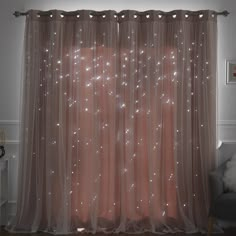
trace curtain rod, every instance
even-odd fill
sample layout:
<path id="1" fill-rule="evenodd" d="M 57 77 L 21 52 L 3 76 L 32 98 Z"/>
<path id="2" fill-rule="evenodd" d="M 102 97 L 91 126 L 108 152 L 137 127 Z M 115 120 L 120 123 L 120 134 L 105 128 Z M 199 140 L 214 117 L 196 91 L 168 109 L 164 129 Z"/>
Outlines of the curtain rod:
<path id="1" fill-rule="evenodd" d="M 28 11 L 26 12 L 15 11 L 13 14 L 15 17 L 26 16 L 27 16 L 29 12 Z M 216 15 L 220 15 L 225 16 L 225 17 L 229 15 L 229 12 L 227 10 L 223 10 L 225 11 L 215 12 Z M 72 11 L 70 12 L 64 12 L 61 14 L 68 15 L 74 15 L 78 14 L 78 11 Z M 43 11 L 38 14 L 40 15 L 50 15 L 52 13 L 49 9 L 49 11 Z M 169 14 L 173 13 L 174 15 L 175 11 L 165 12 L 160 11 L 161 14 Z M 196 11 L 196 13 L 200 14 L 202 12 L 200 11 Z"/>

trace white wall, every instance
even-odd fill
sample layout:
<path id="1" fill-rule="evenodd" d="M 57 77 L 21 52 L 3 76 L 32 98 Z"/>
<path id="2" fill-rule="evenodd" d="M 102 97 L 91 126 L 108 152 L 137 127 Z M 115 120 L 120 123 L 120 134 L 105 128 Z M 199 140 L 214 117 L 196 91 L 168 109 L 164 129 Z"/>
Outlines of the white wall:
<path id="1" fill-rule="evenodd" d="M 16 10 L 25 11 L 29 9 L 38 9 L 42 10 L 57 9 L 69 10 L 82 9 L 89 9 L 98 10 L 113 9 L 117 11 L 125 9 L 147 10 L 152 9 L 158 9 L 166 11 L 177 9 L 187 9 L 191 10 L 210 9 L 220 11 L 225 9 L 230 11 L 230 15 L 226 18 L 222 16 L 218 18 L 218 107 L 219 139 L 223 140 L 236 141 L 236 86 L 226 86 L 225 81 L 225 59 L 236 59 L 236 1 L 234 0 L 146 0 L 89 0 L 85 1 L 81 0 L 42 0 L 38 1 L 34 0 L 1 0 L 0 5 L 0 99 L 0 128 L 5 128 L 7 139 L 7 153 L 10 155 L 15 155 L 15 158 L 10 158 L 10 166 L 9 199 L 13 215 L 14 209 L 14 204 L 16 197 L 16 178 L 18 141 L 18 129 L 21 73 L 23 45 L 24 27 L 24 17 L 16 18 L 11 14 Z"/>
<path id="2" fill-rule="evenodd" d="M 225 4 L 225 8 L 229 10 L 230 14 L 228 17 L 219 19 L 218 26 L 218 122 L 219 132 L 218 136 L 220 140 L 232 141 L 236 141 L 236 108 L 235 104 L 236 100 L 236 85 L 226 85 L 226 72 L 225 59 L 236 59 L 236 43 L 235 45 L 236 37 L 236 0 L 228 0 L 221 2 Z"/>

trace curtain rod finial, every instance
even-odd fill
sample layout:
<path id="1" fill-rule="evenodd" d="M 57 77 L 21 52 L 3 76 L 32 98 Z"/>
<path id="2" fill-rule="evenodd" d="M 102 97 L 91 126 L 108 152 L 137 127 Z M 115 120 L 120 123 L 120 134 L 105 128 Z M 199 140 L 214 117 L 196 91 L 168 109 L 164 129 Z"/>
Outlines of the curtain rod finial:
<path id="1" fill-rule="evenodd" d="M 20 15 L 22 14 L 18 11 L 16 11 L 12 14 L 16 17 L 22 16 Z"/>
<path id="2" fill-rule="evenodd" d="M 226 11 L 224 11 L 221 13 L 225 16 L 228 16 L 229 14 L 229 12 L 225 10 Z"/>

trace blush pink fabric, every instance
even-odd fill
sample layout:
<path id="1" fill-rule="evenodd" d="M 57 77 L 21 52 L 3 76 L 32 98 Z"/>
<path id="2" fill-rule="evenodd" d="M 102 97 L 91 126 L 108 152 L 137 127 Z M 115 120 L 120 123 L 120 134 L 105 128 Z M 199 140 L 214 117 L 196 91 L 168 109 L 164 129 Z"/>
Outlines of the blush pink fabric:
<path id="1" fill-rule="evenodd" d="M 52 16 L 44 15 L 38 16 L 39 11 L 31 10 L 26 18 L 25 47 L 25 74 L 23 84 L 23 98 L 17 210 L 16 217 L 8 224 L 7 230 L 17 232 L 28 232 L 45 231 L 58 234 L 80 231 L 95 232 L 132 232 L 138 233 L 146 231 L 162 233 L 183 231 L 189 233 L 205 230 L 209 203 L 208 174 L 215 164 L 216 122 L 216 16 L 213 11 L 194 12 L 184 11 L 163 14 L 158 11 L 139 12 L 126 10 L 117 14 L 113 11 L 95 12 L 86 10 L 62 17 L 63 12 L 58 10 L 52 11 Z"/>

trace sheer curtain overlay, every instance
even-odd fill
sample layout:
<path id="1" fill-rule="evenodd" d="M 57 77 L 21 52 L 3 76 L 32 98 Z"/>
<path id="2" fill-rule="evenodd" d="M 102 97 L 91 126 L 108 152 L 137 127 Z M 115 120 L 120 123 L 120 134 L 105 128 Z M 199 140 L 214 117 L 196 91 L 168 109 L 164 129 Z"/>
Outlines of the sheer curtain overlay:
<path id="1" fill-rule="evenodd" d="M 38 15 L 39 11 L 31 10 L 26 18 L 25 45 L 25 74 L 24 79 L 17 208 L 17 214 L 7 227 L 8 231 L 21 232 L 45 231 L 57 234 L 76 232 L 121 232 L 140 233 L 146 231 L 161 233 L 184 231 L 188 233 L 202 231 L 206 229 L 209 197 L 208 182 L 208 174 L 215 164 L 216 96 L 216 16 L 213 11 L 192 12 L 179 10 L 165 15 L 158 11 L 139 12 L 129 10 L 118 13 L 114 11 L 95 12 L 84 9 L 73 15 L 65 15 L 63 11 L 53 10 L 51 15 Z"/>

